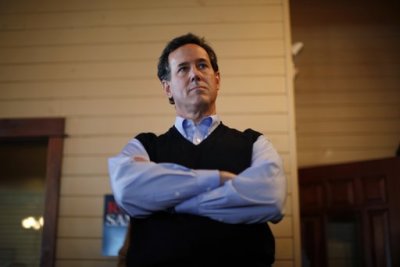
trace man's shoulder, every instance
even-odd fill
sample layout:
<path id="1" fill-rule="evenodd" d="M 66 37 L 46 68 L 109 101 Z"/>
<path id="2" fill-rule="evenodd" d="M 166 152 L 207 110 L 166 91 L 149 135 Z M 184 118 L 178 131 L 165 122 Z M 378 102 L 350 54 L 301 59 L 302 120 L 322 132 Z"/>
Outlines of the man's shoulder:
<path id="1" fill-rule="evenodd" d="M 145 141 L 149 140 L 153 140 L 157 138 L 158 137 L 155 133 L 151 132 L 142 132 L 135 136 L 135 138 L 142 142 Z"/>
<path id="2" fill-rule="evenodd" d="M 157 134 L 153 132 L 144 132 L 140 133 L 134 137 L 137 139 L 141 142 L 143 143 L 145 142 L 149 142 L 154 141 L 158 139 L 163 138 L 169 135 L 173 134 L 177 131 L 173 125 L 167 132 L 166 132 L 162 134 Z"/>
<path id="3" fill-rule="evenodd" d="M 245 130 L 244 129 L 243 134 L 244 134 L 251 137 L 257 138 L 261 135 L 263 134 L 253 129 L 249 128 Z"/>
<path id="4" fill-rule="evenodd" d="M 259 132 L 253 129 L 249 128 L 248 128 L 243 131 L 241 131 L 237 129 L 229 127 L 221 123 L 221 125 L 220 126 L 224 128 L 227 131 L 229 131 L 234 134 L 243 136 L 247 138 L 249 138 L 253 141 L 255 141 L 262 133 Z"/>

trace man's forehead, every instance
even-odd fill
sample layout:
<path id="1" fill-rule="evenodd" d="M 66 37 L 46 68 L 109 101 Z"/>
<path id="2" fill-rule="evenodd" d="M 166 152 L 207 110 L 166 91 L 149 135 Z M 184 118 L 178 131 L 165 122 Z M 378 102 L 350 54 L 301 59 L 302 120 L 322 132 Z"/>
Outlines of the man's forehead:
<path id="1" fill-rule="evenodd" d="M 208 55 L 205 49 L 198 45 L 194 44 L 186 44 L 182 46 L 173 51 L 169 54 L 169 62 L 172 64 L 180 65 L 181 64 L 192 62 L 203 61 L 210 62 L 209 56 Z"/>

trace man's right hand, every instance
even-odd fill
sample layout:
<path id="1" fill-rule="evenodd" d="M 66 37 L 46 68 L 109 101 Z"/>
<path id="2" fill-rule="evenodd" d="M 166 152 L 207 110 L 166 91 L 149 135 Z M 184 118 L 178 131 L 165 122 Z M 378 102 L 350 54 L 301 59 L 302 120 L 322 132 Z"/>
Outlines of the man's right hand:
<path id="1" fill-rule="evenodd" d="M 221 185 L 225 183 L 225 182 L 233 179 L 237 176 L 235 174 L 227 171 L 219 171 L 220 179 L 220 183 Z"/>

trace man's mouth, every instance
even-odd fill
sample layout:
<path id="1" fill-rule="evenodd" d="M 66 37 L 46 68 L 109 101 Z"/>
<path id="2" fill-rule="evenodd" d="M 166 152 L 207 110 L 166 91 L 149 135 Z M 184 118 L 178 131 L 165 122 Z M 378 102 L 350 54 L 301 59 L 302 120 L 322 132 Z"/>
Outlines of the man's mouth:
<path id="1" fill-rule="evenodd" d="M 189 89 L 189 93 L 191 91 L 206 90 L 207 90 L 207 87 L 205 86 L 197 85 L 199 86 L 194 86 Z"/>

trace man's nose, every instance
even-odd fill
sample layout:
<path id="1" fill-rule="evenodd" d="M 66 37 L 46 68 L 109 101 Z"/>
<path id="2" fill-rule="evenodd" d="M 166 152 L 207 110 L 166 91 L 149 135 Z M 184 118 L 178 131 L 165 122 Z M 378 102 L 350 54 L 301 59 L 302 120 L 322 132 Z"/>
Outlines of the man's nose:
<path id="1" fill-rule="evenodd" d="M 199 69 L 195 66 L 192 66 L 190 69 L 190 80 L 193 81 L 199 81 L 200 79 L 200 73 Z"/>

